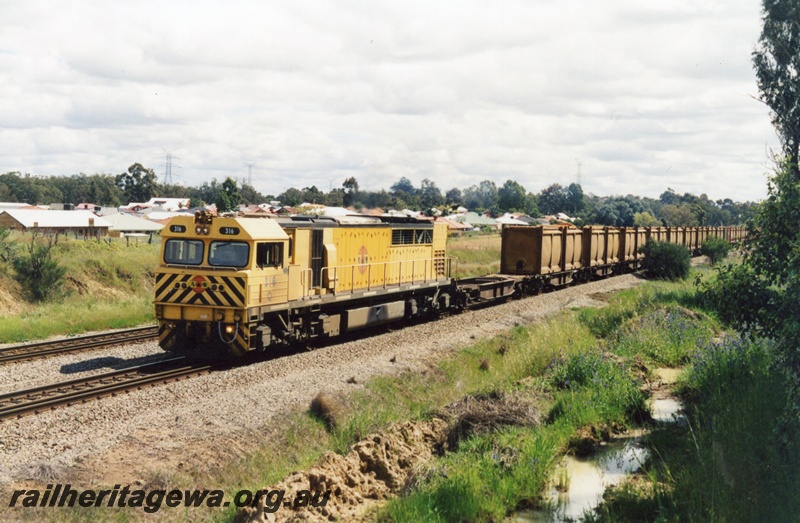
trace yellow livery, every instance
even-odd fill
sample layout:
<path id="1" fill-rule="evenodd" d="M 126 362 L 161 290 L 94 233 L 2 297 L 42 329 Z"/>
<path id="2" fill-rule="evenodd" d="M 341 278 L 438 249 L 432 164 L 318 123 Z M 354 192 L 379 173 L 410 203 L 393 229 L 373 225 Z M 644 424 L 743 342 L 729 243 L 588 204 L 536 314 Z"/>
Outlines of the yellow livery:
<path id="1" fill-rule="evenodd" d="M 357 217 L 327 218 L 295 217 L 281 220 L 257 218 L 218 218 L 202 212 L 193 216 L 173 218 L 162 233 L 162 259 L 156 274 L 155 310 L 160 329 L 160 344 L 164 350 L 180 353 L 227 354 L 241 355 L 249 351 L 327 336 L 333 336 L 365 327 L 434 312 L 449 305 L 448 287 L 452 284 L 446 257 L 446 225 L 412 219 Z"/>

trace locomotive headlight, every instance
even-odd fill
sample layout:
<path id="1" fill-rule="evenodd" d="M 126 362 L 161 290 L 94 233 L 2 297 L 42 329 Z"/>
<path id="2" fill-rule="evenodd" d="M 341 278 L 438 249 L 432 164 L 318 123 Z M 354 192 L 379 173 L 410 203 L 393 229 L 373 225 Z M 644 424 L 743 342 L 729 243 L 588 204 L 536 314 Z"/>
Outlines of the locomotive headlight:
<path id="1" fill-rule="evenodd" d="M 226 324 L 225 329 L 226 334 L 231 334 L 234 332 L 235 328 L 233 325 L 227 325 Z"/>
<path id="2" fill-rule="evenodd" d="M 209 227 L 206 225 L 204 225 L 202 229 L 203 233 L 204 234 L 208 235 L 209 233 Z"/>
<path id="3" fill-rule="evenodd" d="M 202 233 L 202 227 L 199 225 L 198 224 L 195 228 L 195 231 L 198 235 Z"/>

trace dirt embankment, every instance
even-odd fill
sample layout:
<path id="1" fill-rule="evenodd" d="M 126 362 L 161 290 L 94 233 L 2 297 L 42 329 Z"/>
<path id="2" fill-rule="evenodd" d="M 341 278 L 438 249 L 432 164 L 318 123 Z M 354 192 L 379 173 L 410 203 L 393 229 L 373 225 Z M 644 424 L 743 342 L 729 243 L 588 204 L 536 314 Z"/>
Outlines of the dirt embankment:
<path id="1" fill-rule="evenodd" d="M 475 434 L 495 430 L 502 426 L 533 426 L 539 424 L 541 418 L 535 397 L 523 394 L 507 395 L 498 393 L 478 396 L 468 396 L 444 408 L 429 421 L 409 422 L 393 425 L 356 443 L 345 456 L 328 452 L 309 470 L 294 473 L 279 483 L 263 490 L 268 491 L 283 490 L 286 505 L 279 507 L 269 503 L 241 509 L 234 520 L 238 523 L 255 523 L 281 521 L 356 521 L 368 518 L 369 510 L 392 495 L 410 488 L 425 475 L 425 465 L 436 456 L 457 448 L 460 441 Z M 313 507 L 313 503 L 293 507 L 290 500 L 298 500 L 300 491 L 309 491 L 318 495 L 317 502 L 324 501 L 324 506 Z"/>

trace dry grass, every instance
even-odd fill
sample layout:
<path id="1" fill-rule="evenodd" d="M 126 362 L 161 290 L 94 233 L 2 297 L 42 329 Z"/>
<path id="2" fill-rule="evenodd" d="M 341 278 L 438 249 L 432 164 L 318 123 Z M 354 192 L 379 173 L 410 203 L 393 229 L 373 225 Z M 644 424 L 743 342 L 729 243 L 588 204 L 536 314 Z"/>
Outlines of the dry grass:
<path id="1" fill-rule="evenodd" d="M 310 405 L 310 412 L 316 417 L 323 422 L 329 431 L 333 431 L 340 425 L 340 421 L 345 413 L 344 405 L 335 396 L 321 391 L 312 401 Z"/>
<path id="2" fill-rule="evenodd" d="M 448 420 L 449 424 L 446 436 L 447 448 L 454 451 L 460 442 L 474 435 L 493 431 L 502 427 L 515 426 L 521 427 L 538 425 L 541 420 L 541 416 L 533 398 L 523 393 L 509 394 L 499 391 L 491 393 L 467 396 L 443 409 L 440 415 Z"/>
<path id="3" fill-rule="evenodd" d="M 448 240 L 448 256 L 458 259 L 457 264 L 453 266 L 453 270 L 457 272 L 456 277 L 462 278 L 497 273 L 500 267 L 500 256 L 501 236 L 496 233 L 452 238 Z"/>

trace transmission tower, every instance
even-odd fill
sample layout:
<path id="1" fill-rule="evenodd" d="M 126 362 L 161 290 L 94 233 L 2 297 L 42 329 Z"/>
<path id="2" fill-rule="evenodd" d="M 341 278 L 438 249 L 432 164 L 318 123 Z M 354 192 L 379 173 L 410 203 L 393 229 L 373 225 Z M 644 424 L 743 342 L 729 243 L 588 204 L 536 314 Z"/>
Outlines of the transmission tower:
<path id="1" fill-rule="evenodd" d="M 583 163 L 584 162 L 577 158 L 575 160 L 577 164 L 577 183 L 578 185 L 582 185 L 581 180 L 582 182 L 582 167 Z"/>
<path id="2" fill-rule="evenodd" d="M 169 151 L 165 151 L 165 164 L 164 185 L 171 185 L 173 182 L 173 176 L 172 172 L 173 164 L 173 159 L 180 159 L 179 157 L 175 156 Z"/>
<path id="3" fill-rule="evenodd" d="M 256 164 L 251 162 L 246 164 L 248 168 L 248 173 L 247 184 L 252 187 L 253 186 L 252 177 L 252 170 L 255 165 Z"/>

